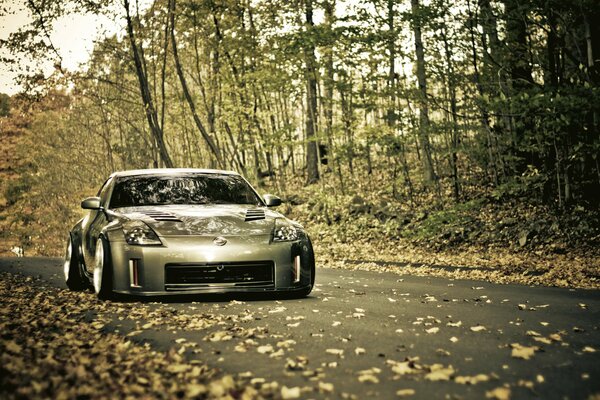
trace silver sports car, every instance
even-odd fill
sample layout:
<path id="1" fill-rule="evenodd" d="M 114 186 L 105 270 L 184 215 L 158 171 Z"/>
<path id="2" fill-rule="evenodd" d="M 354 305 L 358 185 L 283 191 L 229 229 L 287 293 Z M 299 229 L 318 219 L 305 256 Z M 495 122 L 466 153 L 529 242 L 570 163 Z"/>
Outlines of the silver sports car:
<path id="1" fill-rule="evenodd" d="M 85 199 L 80 205 L 90 212 L 73 227 L 69 234 L 64 264 L 64 272 L 67 285 L 71 290 L 82 290 L 92 286 L 98 297 L 106 299 L 117 293 L 135 295 L 191 294 L 237 292 L 289 292 L 299 296 L 307 296 L 313 288 L 315 276 L 315 260 L 311 242 L 302 226 L 271 209 L 281 204 L 281 199 L 272 195 L 260 196 L 242 176 L 234 172 L 214 170 L 186 169 L 153 169 L 128 171 L 113 173 L 98 192 L 98 196 Z"/>

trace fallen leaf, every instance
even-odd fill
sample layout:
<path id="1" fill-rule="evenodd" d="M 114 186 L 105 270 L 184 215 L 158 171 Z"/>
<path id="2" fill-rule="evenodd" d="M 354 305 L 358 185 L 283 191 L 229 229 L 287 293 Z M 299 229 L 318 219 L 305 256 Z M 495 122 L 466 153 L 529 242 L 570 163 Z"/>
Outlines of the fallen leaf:
<path id="1" fill-rule="evenodd" d="M 192 383 L 186 385 L 186 390 L 185 394 L 186 394 L 185 398 L 195 398 L 207 393 L 208 391 L 207 387 L 205 385 Z"/>
<path id="2" fill-rule="evenodd" d="M 14 341 L 10 340 L 12 341 L 8 341 L 5 346 L 8 351 L 14 354 L 20 354 L 22 350 L 22 347 Z"/>
<path id="3" fill-rule="evenodd" d="M 261 354 L 263 354 L 272 353 L 273 351 L 274 350 L 272 345 L 268 344 L 268 345 L 259 346 L 257 349 L 257 351 Z"/>
<path id="4" fill-rule="evenodd" d="M 364 348 L 358 347 L 354 349 L 354 351 L 356 355 L 361 355 L 366 353 L 366 350 Z"/>
<path id="5" fill-rule="evenodd" d="M 489 376 L 485 374 L 477 374 L 479 375 L 471 376 L 456 376 L 454 379 L 455 382 L 459 384 L 463 384 L 474 385 L 480 382 L 485 382 L 489 381 Z"/>
<path id="6" fill-rule="evenodd" d="M 490 391 L 486 391 L 486 398 L 490 399 L 501 400 L 510 400 L 511 392 L 510 388 L 504 387 L 499 387 Z"/>
<path id="7" fill-rule="evenodd" d="M 290 348 L 290 347 L 295 345 L 297 341 L 290 339 L 282 341 L 278 342 L 277 343 L 277 347 L 284 348 Z"/>
<path id="8" fill-rule="evenodd" d="M 405 397 L 412 396 L 415 394 L 415 390 L 413 389 L 401 389 L 396 391 L 396 396 L 401 397 Z"/>
<path id="9" fill-rule="evenodd" d="M 455 371 L 452 366 L 445 367 L 440 364 L 435 364 L 430 367 L 432 371 L 425 375 L 425 380 L 436 381 L 447 381 L 451 378 Z"/>
<path id="10" fill-rule="evenodd" d="M 517 386 L 526 388 L 532 390 L 534 389 L 534 382 L 521 379 L 517 382 Z"/>
<path id="11" fill-rule="evenodd" d="M 318 384 L 318 388 L 319 392 L 324 393 L 332 393 L 334 390 L 334 385 L 331 383 L 320 382 Z"/>
<path id="12" fill-rule="evenodd" d="M 511 356 L 515 358 L 519 358 L 527 360 L 530 359 L 539 348 L 536 346 L 529 347 L 520 345 L 519 343 L 513 343 L 509 346 L 512 348 L 511 355 Z"/>
<path id="13" fill-rule="evenodd" d="M 370 374 L 362 374 L 364 375 L 359 375 L 358 380 L 359 382 L 364 383 L 371 383 L 375 384 L 379 383 L 379 379 L 374 375 Z"/>
<path id="14" fill-rule="evenodd" d="M 299 387 L 295 387 L 289 388 L 287 386 L 283 386 L 281 389 L 281 398 L 285 400 L 296 399 L 300 398 L 301 393 Z"/>
<path id="15" fill-rule="evenodd" d="M 369 369 L 360 371 L 358 373 L 358 378 L 359 382 L 364 383 L 371 383 L 375 384 L 379 383 L 379 379 L 376 375 L 380 373 L 381 369 L 374 367 Z"/>
<path id="16" fill-rule="evenodd" d="M 339 356 L 340 357 L 342 357 L 344 353 L 344 350 L 340 349 L 336 349 L 330 348 L 331 349 L 326 349 L 326 353 Z"/>
<path id="17" fill-rule="evenodd" d="M 268 356 L 271 358 L 280 358 L 284 356 L 285 354 L 285 353 L 283 349 L 279 349 L 278 351 L 274 352 L 273 352 Z"/>
<path id="18" fill-rule="evenodd" d="M 270 314 L 283 312 L 287 310 L 287 308 L 282 306 L 280 306 L 268 311 Z"/>
<path id="19" fill-rule="evenodd" d="M 485 330 L 487 329 L 483 326 L 480 325 L 472 327 L 469 329 L 474 332 L 480 332 Z"/>
<path id="20" fill-rule="evenodd" d="M 590 346 L 586 346 L 583 348 L 583 352 L 594 353 L 597 351 L 596 349 Z"/>
<path id="21" fill-rule="evenodd" d="M 550 334 L 549 337 L 552 340 L 557 342 L 561 342 L 562 340 L 562 338 L 560 334 L 556 333 L 552 334 Z"/>

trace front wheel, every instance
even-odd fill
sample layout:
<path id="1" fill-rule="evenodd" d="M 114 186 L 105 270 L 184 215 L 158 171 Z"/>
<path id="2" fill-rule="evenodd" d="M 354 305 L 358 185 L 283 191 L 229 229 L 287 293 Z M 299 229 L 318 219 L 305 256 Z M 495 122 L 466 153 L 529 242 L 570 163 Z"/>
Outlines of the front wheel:
<path id="1" fill-rule="evenodd" d="M 107 300 L 113 298 L 112 283 L 112 269 L 109 244 L 106 240 L 101 237 L 97 240 L 95 263 L 93 274 L 93 287 L 95 292 L 99 299 Z"/>
<path id="2" fill-rule="evenodd" d="M 314 252 L 310 238 L 307 238 L 307 242 L 305 246 L 303 246 L 301 259 L 302 261 L 302 269 L 310 272 L 310 285 L 296 293 L 297 297 L 301 298 L 306 297 L 310 294 L 314 286 L 315 278 L 315 261 Z"/>
<path id="3" fill-rule="evenodd" d="M 78 247 L 73 242 L 71 235 L 69 236 L 65 253 L 64 264 L 64 275 L 66 284 L 69 289 L 73 291 L 80 291 L 88 287 L 88 281 L 83 277 L 80 263 L 80 259 Z"/>

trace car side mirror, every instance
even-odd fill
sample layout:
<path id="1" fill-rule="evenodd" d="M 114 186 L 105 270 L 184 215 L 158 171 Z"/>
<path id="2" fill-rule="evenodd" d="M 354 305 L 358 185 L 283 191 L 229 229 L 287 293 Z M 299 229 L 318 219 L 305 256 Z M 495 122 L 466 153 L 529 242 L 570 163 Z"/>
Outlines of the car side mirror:
<path id="1" fill-rule="evenodd" d="M 91 197 L 84 199 L 81 203 L 81 208 L 91 210 L 99 210 L 101 207 L 100 202 L 100 198 L 98 197 Z"/>
<path id="2" fill-rule="evenodd" d="M 269 194 L 265 194 L 264 196 L 263 194 L 263 198 L 267 207 L 274 207 L 278 206 L 282 204 L 282 202 L 280 198 L 274 195 Z"/>

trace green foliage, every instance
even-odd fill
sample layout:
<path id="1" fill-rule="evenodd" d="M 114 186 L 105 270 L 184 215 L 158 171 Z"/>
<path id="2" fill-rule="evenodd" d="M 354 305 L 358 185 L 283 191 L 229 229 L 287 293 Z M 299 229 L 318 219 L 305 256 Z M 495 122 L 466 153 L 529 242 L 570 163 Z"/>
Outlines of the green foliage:
<path id="1" fill-rule="evenodd" d="M 8 206 L 12 206 L 16 204 L 21 200 L 27 195 L 31 188 L 31 180 L 28 175 L 21 175 L 18 179 L 9 181 L 4 191 L 4 196 L 6 200 Z"/>
<path id="2" fill-rule="evenodd" d="M 2 93 L 0 93 L 0 117 L 5 117 L 9 115 L 11 107 L 10 102 L 11 104 L 11 99 L 9 98 L 11 97 L 6 94 Z"/>
<path id="3" fill-rule="evenodd" d="M 415 220 L 400 229 L 400 235 L 405 238 L 418 242 L 429 242 L 434 243 L 438 246 L 443 245 L 448 245 L 469 241 L 471 233 L 477 229 L 478 223 L 476 216 L 478 210 L 480 210 L 484 200 L 479 199 L 455 205 L 446 209 L 433 211 L 429 213 L 423 212 L 417 214 Z"/>
<path id="4" fill-rule="evenodd" d="M 536 194 L 542 194 L 545 185 L 546 185 L 549 178 L 546 174 L 541 174 L 536 168 L 531 165 L 527 166 L 527 171 L 520 176 L 516 176 L 494 188 L 491 193 L 491 197 L 498 201 L 514 198 L 526 198 Z"/>

